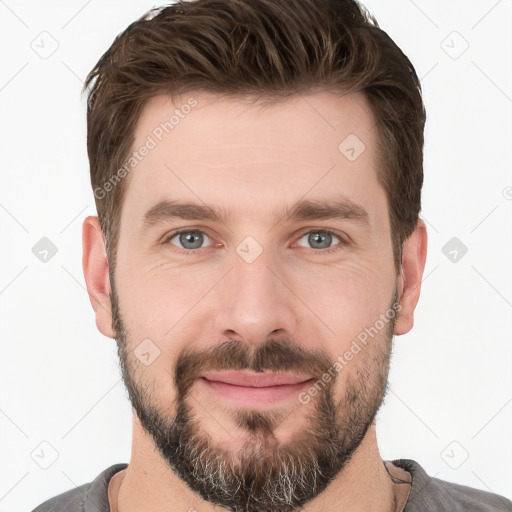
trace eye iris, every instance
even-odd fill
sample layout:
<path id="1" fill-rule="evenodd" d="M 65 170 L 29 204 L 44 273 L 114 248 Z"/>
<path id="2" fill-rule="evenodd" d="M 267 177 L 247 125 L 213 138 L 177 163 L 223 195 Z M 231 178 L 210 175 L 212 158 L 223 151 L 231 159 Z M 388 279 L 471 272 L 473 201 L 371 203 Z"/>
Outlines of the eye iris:
<path id="1" fill-rule="evenodd" d="M 191 232 L 181 233 L 179 237 L 180 243 L 187 249 L 192 249 L 201 247 L 203 240 L 203 235 L 195 230 Z M 187 246 L 188 242 L 192 244 L 192 246 Z M 192 239 L 196 238 L 195 243 Z"/>
<path id="2" fill-rule="evenodd" d="M 203 234 L 197 231 L 191 231 L 189 232 L 180 233 L 179 238 L 180 242 L 184 248 L 190 249 L 201 248 L 204 238 Z M 311 232 L 308 237 L 308 242 L 315 248 L 329 248 L 332 242 L 332 235 L 327 232 Z M 190 242 L 191 246 L 187 246 Z"/>
<path id="3" fill-rule="evenodd" d="M 315 248 L 329 248 L 332 241 L 332 234 L 325 232 L 312 232 L 308 238 L 308 242 Z M 319 242 L 322 247 L 315 247 L 315 244 Z"/>

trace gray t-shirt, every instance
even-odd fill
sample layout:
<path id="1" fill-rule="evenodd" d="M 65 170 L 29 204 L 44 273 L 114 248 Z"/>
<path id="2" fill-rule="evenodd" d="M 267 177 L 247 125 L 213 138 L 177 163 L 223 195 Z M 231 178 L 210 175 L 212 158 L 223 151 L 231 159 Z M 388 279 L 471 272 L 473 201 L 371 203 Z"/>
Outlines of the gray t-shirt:
<path id="1" fill-rule="evenodd" d="M 412 477 L 412 486 L 409 498 L 403 512 L 512 512 L 512 501 L 495 494 L 429 477 L 421 466 L 413 460 L 407 459 L 399 459 L 391 461 L 394 465 L 402 468 L 410 473 Z M 114 474 L 126 468 L 128 464 L 116 464 L 101 472 L 93 482 L 82 485 L 55 497 L 38 506 L 33 512 L 110 512 L 107 492 L 109 482 Z"/>

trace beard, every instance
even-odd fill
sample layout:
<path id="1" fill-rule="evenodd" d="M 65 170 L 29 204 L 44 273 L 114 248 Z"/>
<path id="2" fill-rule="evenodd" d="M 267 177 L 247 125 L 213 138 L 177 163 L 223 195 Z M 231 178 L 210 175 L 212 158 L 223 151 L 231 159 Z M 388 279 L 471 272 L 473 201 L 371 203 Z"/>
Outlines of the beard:
<path id="1" fill-rule="evenodd" d="M 200 352 L 188 347 L 179 354 L 172 374 L 177 392 L 175 416 L 165 414 L 156 397 L 155 382 L 148 383 L 137 377 L 137 362 L 127 343 L 128 332 L 121 317 L 118 298 L 111 275 L 113 326 L 118 347 L 123 379 L 133 408 L 143 428 L 150 436 L 166 464 L 194 492 L 210 503 L 234 512 L 291 512 L 318 496 L 347 465 L 373 423 L 387 391 L 390 355 L 396 314 L 388 321 L 385 331 L 377 335 L 357 353 L 356 361 L 332 375 L 333 359 L 323 351 L 307 351 L 290 339 L 273 338 L 260 345 L 252 346 L 231 339 Z M 314 376 L 314 382 L 320 382 L 330 367 L 331 378 L 307 405 L 302 402 L 292 409 L 293 414 L 299 407 L 306 407 L 297 430 L 292 432 L 288 442 L 280 442 L 274 432 L 289 416 L 281 409 L 229 409 L 236 428 L 248 433 L 247 441 L 238 449 L 222 447 L 202 426 L 190 403 L 190 391 L 195 381 L 206 371 L 219 370 L 285 371 Z M 337 403 L 333 397 L 340 374 L 344 377 Z M 396 289 L 389 309 L 396 313 Z"/>

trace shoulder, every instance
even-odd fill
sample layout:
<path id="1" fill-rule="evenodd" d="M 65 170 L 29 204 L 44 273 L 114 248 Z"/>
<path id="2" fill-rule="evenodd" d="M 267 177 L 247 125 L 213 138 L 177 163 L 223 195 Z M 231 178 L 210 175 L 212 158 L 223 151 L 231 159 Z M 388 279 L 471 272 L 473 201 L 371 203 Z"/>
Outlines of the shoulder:
<path id="1" fill-rule="evenodd" d="M 63 493 L 46 501 L 34 509 L 33 512 L 84 512 L 84 503 L 86 492 L 90 489 L 91 483 L 89 483 Z"/>
<path id="2" fill-rule="evenodd" d="M 406 506 L 403 512 L 441 512 L 445 510 L 452 512 L 512 512 L 512 502 L 506 498 L 492 493 L 430 477 L 418 463 L 409 459 L 392 460 L 393 464 L 407 470 L 412 476 L 412 486 L 410 496 Z"/>
<path id="3" fill-rule="evenodd" d="M 129 466 L 124 464 L 116 464 L 104 470 L 92 482 L 87 483 L 58 495 L 46 501 L 35 508 L 32 512 L 88 512 L 94 510 L 94 512 L 109 512 L 108 498 L 107 494 L 108 484 L 114 474 Z"/>

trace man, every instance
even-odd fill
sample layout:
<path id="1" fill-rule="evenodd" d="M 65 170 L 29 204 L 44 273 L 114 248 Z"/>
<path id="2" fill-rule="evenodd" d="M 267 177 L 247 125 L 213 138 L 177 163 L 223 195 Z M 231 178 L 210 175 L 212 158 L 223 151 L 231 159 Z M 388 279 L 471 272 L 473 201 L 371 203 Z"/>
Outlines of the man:
<path id="1" fill-rule="evenodd" d="M 117 340 L 123 376 L 134 411 L 131 463 L 110 466 L 93 481 L 43 503 L 34 512 L 146 511 L 325 512 L 346 510 L 379 512 L 460 510 L 483 511 L 512 510 L 512 503 L 503 497 L 429 477 L 417 462 L 405 459 L 382 461 L 377 447 L 375 418 L 386 392 L 393 336 L 410 332 L 419 296 L 427 249 L 426 225 L 418 217 L 421 205 L 423 134 L 425 115 L 418 78 L 410 62 L 370 16 L 352 0 L 194 0 L 151 11 L 120 35 L 88 76 L 88 149 L 98 217 L 86 217 L 83 226 L 83 268 L 99 331 Z"/>

